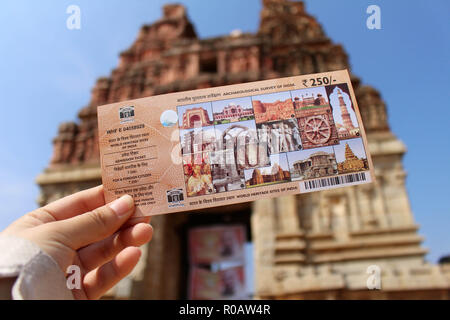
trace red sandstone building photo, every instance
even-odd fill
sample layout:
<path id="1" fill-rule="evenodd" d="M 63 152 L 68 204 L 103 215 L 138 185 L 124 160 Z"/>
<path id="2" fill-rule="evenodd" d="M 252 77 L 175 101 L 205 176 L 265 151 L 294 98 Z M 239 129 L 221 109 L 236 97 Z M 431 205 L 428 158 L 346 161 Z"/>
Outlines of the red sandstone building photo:
<path id="1" fill-rule="evenodd" d="M 280 92 L 278 93 L 261 95 L 252 97 L 253 108 L 255 115 L 255 119 L 257 123 L 261 123 L 265 122 L 274 121 L 293 118 L 295 117 L 293 104 L 292 99 L 289 92 Z"/>
<path id="2" fill-rule="evenodd" d="M 178 115 L 180 123 L 180 128 L 185 129 L 191 129 L 195 127 L 201 127 L 213 125 L 213 121 L 211 107 L 211 103 L 207 103 L 205 104 L 201 104 L 182 106 L 178 107 Z"/>
<path id="3" fill-rule="evenodd" d="M 257 168 L 248 170 L 245 170 L 245 183 L 247 188 L 255 187 L 270 184 L 279 183 L 287 181 L 290 181 L 290 176 L 288 163 L 287 161 L 286 154 L 282 153 L 283 154 L 270 155 L 270 166 Z"/>
<path id="4" fill-rule="evenodd" d="M 216 101 L 212 103 L 213 112 L 214 116 L 214 124 L 222 124 L 232 122 L 251 120 L 254 119 L 254 115 L 250 96 L 244 98 Z"/>

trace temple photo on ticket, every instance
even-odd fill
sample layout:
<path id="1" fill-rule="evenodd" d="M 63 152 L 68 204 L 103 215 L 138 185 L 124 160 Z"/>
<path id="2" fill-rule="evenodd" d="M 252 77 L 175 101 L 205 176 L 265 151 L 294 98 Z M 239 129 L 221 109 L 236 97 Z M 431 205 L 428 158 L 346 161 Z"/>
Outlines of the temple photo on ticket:
<path id="1" fill-rule="evenodd" d="M 252 120 L 254 119 L 254 115 L 252 106 L 252 102 L 250 97 L 245 97 L 241 98 L 237 98 L 225 100 L 221 100 L 212 102 L 212 108 L 213 112 L 214 124 L 222 124 L 241 121 Z"/>
<path id="2" fill-rule="evenodd" d="M 289 164 L 292 181 L 309 179 L 335 175 L 338 174 L 336 157 L 334 152 L 333 147 L 323 147 L 319 148 L 311 149 L 288 153 L 287 156 Z"/>
<path id="3" fill-rule="evenodd" d="M 363 140 L 360 138 L 351 139 L 342 141 L 341 140 L 339 145 L 333 146 L 336 155 L 337 167 L 339 173 L 348 173 L 361 171 L 365 171 L 369 170 L 369 167 L 366 153 L 364 147 Z"/>
<path id="4" fill-rule="evenodd" d="M 324 86 L 290 91 L 294 101 L 295 115 L 297 119 L 300 131 L 302 141 L 303 149 L 307 149 L 333 145 L 338 143 L 338 136 L 332 113 L 332 108 L 328 100 Z"/>
<path id="5" fill-rule="evenodd" d="M 211 126 L 213 123 L 213 117 L 211 105 L 211 102 L 207 102 L 205 103 L 201 103 L 182 106 L 177 107 L 178 114 L 179 128 L 182 129 L 191 129 L 196 127 L 200 127 Z"/>
<path id="6" fill-rule="evenodd" d="M 256 123 L 261 123 L 281 120 L 295 118 L 293 102 L 289 91 L 285 91 L 283 92 L 279 92 L 259 95 L 257 96 L 252 96 L 252 103 L 255 116 Z"/>
<path id="7" fill-rule="evenodd" d="M 245 182 L 246 188 L 250 188 L 267 185 L 291 181 L 290 176 L 289 168 L 285 152 L 280 154 L 275 154 L 270 156 L 270 164 L 269 166 L 245 170 Z"/>

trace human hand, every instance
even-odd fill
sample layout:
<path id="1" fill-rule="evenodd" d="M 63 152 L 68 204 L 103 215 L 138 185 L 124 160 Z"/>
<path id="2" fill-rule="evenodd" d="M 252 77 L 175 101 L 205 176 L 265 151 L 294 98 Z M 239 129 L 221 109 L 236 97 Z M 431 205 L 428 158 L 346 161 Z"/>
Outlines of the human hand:
<path id="1" fill-rule="evenodd" d="M 132 197 L 128 195 L 122 197 L 108 204 L 105 203 L 103 186 L 98 186 L 63 198 L 31 212 L 18 219 L 2 232 L 2 234 L 20 237 L 32 241 L 56 261 L 64 273 L 69 265 L 76 265 L 80 267 L 81 273 L 81 288 L 72 290 L 75 299 L 98 299 L 108 290 L 133 270 L 139 259 L 141 252 L 137 247 L 147 243 L 152 238 L 153 228 L 149 225 L 150 217 L 128 220 L 133 214 L 135 209 Z"/>

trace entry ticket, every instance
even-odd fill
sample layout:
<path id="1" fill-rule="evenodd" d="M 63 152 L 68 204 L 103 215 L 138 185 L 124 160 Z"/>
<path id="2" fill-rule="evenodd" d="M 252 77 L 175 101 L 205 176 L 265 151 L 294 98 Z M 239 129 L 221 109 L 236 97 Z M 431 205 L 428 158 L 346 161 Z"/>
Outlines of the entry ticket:
<path id="1" fill-rule="evenodd" d="M 160 95 L 115 103 L 98 107 L 99 137 L 102 177 L 107 203 L 125 194 L 133 195 L 136 206 L 135 216 L 145 216 L 227 205 L 269 197 L 323 190 L 372 182 L 374 178 L 372 162 L 367 147 L 367 141 L 348 71 L 343 70 L 331 72 L 283 78 Z"/>

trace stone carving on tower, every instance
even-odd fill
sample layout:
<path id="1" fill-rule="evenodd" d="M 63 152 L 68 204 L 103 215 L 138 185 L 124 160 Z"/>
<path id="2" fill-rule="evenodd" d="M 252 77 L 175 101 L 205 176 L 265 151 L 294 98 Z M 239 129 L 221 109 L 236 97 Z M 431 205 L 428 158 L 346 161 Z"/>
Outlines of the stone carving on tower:
<path id="1" fill-rule="evenodd" d="M 264 298 L 426 298 L 449 298 L 450 272 L 428 263 L 424 259 L 427 250 L 421 247 L 423 238 L 417 234 L 418 227 L 413 218 L 405 186 L 406 175 L 401 162 L 407 148 L 391 131 L 387 119 L 386 107 L 377 89 L 361 85 L 359 78 L 352 74 L 352 80 L 364 124 L 375 169 L 376 181 L 370 184 L 336 189 L 329 191 L 261 200 L 236 207 L 214 208 L 199 215 L 175 214 L 152 217 L 152 223 L 156 231 L 150 246 L 146 246 L 140 263 L 129 279 L 126 288 L 110 292 L 117 297 L 152 299 L 173 299 L 182 297 L 185 280 L 183 258 L 184 239 L 181 232 L 190 218 L 208 219 L 218 212 L 230 212 L 237 209 L 251 211 L 250 225 L 254 250 L 255 297 Z M 78 114 L 79 122 L 62 123 L 53 142 L 53 153 L 48 167 L 37 179 L 41 192 L 38 202 L 42 205 L 69 194 L 101 183 L 99 161 L 96 107 L 103 104 L 151 95 L 295 75 L 329 71 L 349 68 L 348 57 L 342 46 L 334 43 L 326 36 L 317 20 L 306 12 L 303 2 L 283 0 L 263 0 L 259 30 L 256 34 L 239 33 L 208 39 L 198 39 L 184 7 L 177 4 L 164 6 L 162 18 L 152 24 L 143 26 L 131 47 L 121 53 L 118 67 L 107 77 L 98 79 L 92 91 L 90 102 Z M 381 267 L 382 290 L 366 290 L 367 268 L 370 264 Z M 344 123 L 351 127 L 351 119 L 344 114 L 351 107 L 340 99 Z M 350 150 L 345 152 L 349 161 L 356 165 L 359 160 Z M 263 173 L 255 171 L 253 178 L 256 182 L 263 180 Z M 331 160 L 328 170 L 334 170 L 335 163 Z M 208 120 L 203 112 L 198 117 Z"/>

